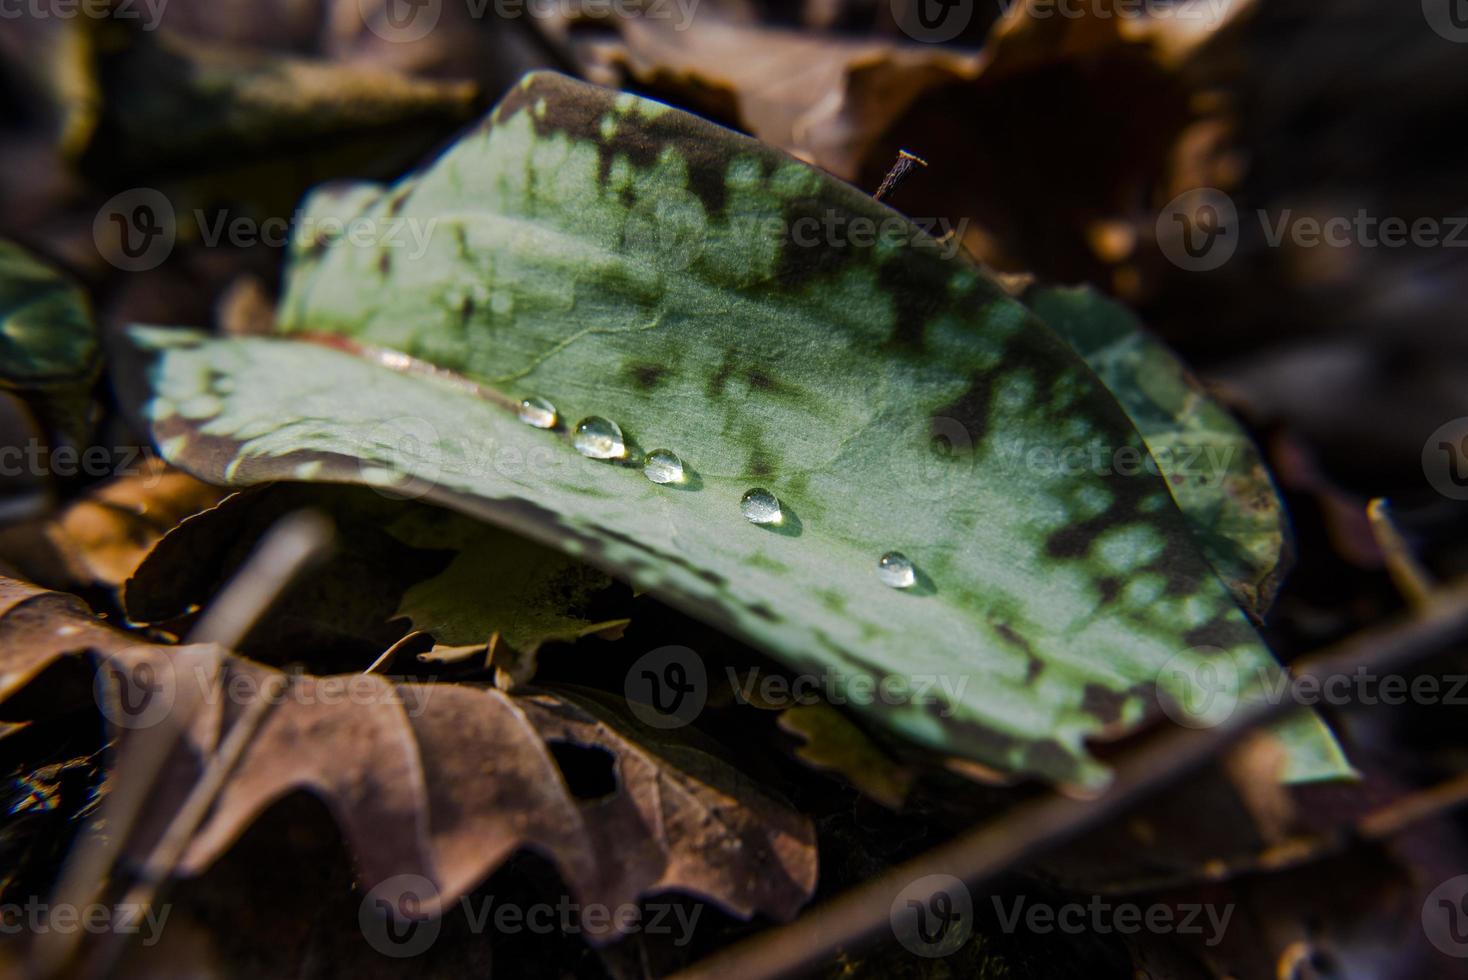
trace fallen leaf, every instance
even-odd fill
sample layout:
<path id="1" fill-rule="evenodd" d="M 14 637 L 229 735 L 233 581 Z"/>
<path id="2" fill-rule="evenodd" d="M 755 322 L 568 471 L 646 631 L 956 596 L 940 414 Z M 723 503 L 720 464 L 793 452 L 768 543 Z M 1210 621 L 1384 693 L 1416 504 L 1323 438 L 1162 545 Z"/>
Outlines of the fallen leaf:
<path id="1" fill-rule="evenodd" d="M 42 262 L 12 242 L 0 239 L 0 387 L 24 390 L 47 390 L 62 386 L 89 385 L 100 366 L 98 338 L 89 303 L 82 289 L 59 271 Z"/>
<path id="2" fill-rule="evenodd" d="M 1085 740 L 1135 729 L 1158 715 L 1158 689 L 1187 704 L 1187 679 L 1212 649 L 1228 650 L 1251 685 L 1279 669 L 1200 553 L 1163 480 L 1147 473 L 1042 474 L 1025 463 L 1024 450 L 1096 442 L 1146 455 L 1141 436 L 1072 348 L 968 263 L 869 198 L 767 147 L 655 103 L 536 73 L 511 92 L 483 126 L 396 189 L 331 187 L 310 198 L 307 213 L 440 222 L 426 256 L 413 262 L 378 244 L 305 247 L 293 265 L 279 314 L 282 330 L 338 332 L 428 361 L 431 371 L 388 370 L 402 355 L 356 356 L 328 346 L 270 339 L 209 340 L 189 332 L 136 329 L 131 338 L 150 368 L 120 367 L 119 383 L 146 414 L 164 457 L 210 480 L 243 484 L 278 479 L 363 482 L 436 501 L 535 538 L 619 575 L 769 651 L 790 667 L 833 675 L 840 689 L 890 690 L 889 678 L 928 680 L 921 694 L 850 699 L 906 738 L 1004 770 L 1095 787 L 1109 779 Z M 601 415 L 624 426 L 634 452 L 672 446 L 691 471 L 685 485 L 657 486 L 632 467 L 581 457 L 566 434 L 523 425 L 513 408 L 526 394 L 552 398 L 566 421 Z M 1291 778 L 1326 778 L 1350 772 L 1327 730 L 1311 715 L 1290 731 Z M 781 236 L 809 218 L 894 229 L 906 244 L 788 243 Z M 780 498 L 780 523 L 761 527 L 740 517 L 741 495 L 763 484 Z M 878 576 L 878 557 L 895 549 L 916 563 L 915 589 L 890 589 Z"/>
<path id="3" fill-rule="evenodd" d="M 318 795 L 336 820 L 357 863 L 361 883 L 394 909 L 411 893 L 425 912 L 437 912 L 471 889 L 514 853 L 527 847 L 549 856 L 580 903 L 613 909 L 659 891 L 684 891 L 746 918 L 756 914 L 789 919 L 809 897 L 816 883 L 815 838 L 810 822 L 758 788 L 687 733 L 656 732 L 641 725 L 593 693 L 568 690 L 511 696 L 485 686 L 401 682 L 367 674 L 324 676 L 288 674 L 205 645 L 171 647 L 152 644 L 104 625 L 76 598 L 0 578 L 0 702 L 7 720 L 56 709 L 55 698 L 26 688 L 59 660 L 88 653 L 97 673 L 96 692 L 112 725 L 115 753 L 122 754 L 138 733 L 170 719 L 186 728 L 127 850 L 135 858 L 149 852 L 244 707 L 263 697 L 271 699 L 267 714 L 181 859 L 179 874 L 203 872 L 274 802 L 300 789 Z M 594 941 L 614 939 L 621 925 L 615 918 L 607 929 L 585 924 Z"/>
<path id="4" fill-rule="evenodd" d="M 80 589 L 99 587 L 118 591 L 154 546 L 173 527 L 187 517 L 213 506 L 225 492 L 174 469 L 150 456 L 133 472 L 125 473 L 92 489 L 53 517 L 0 529 L 0 557 L 30 580 L 55 588 Z"/>
<path id="5" fill-rule="evenodd" d="M 794 706 L 781 713 L 779 723 L 781 728 L 802 738 L 805 742 L 796 752 L 797 757 L 812 767 L 836 772 L 868 796 L 894 810 L 901 809 L 914 780 L 913 773 L 904 769 L 880 748 L 845 715 L 828 704 Z"/>
<path id="6" fill-rule="evenodd" d="M 626 624 L 626 590 L 604 573 L 553 550 L 446 510 L 391 498 L 364 488 L 284 483 L 239 494 L 187 520 L 164 536 L 125 587 L 125 608 L 135 623 L 172 624 L 201 606 L 234 574 L 265 530 L 286 513 L 308 508 L 330 515 L 338 527 L 338 552 L 318 576 L 291 589 L 250 633 L 240 651 L 273 662 L 283 648 L 342 648 L 338 666 L 358 665 L 346 651 L 356 646 L 364 656 L 375 656 L 409 629 L 431 633 L 435 648 L 423 661 L 467 660 L 497 637 L 522 659 L 514 679 L 521 684 L 534 673 L 534 655 L 545 642 L 569 642 Z"/>
<path id="7" fill-rule="evenodd" d="M 628 619 L 595 620 L 582 614 L 615 584 L 609 576 L 576 560 L 505 531 L 463 520 L 456 523 L 465 532 L 457 541 L 458 554 L 443 572 L 414 586 L 404 595 L 396 615 L 408 618 L 414 628 L 431 633 L 437 643 L 452 646 L 465 645 L 498 636 L 521 654 L 533 654 L 543 643 L 551 641 L 569 642 L 627 624 Z"/>
<path id="8" fill-rule="evenodd" d="M 317 162 L 367 155 L 362 148 L 423 147 L 447 128 L 470 117 L 475 107 L 475 86 L 469 82 L 422 79 L 372 65 L 346 64 L 181 38 L 166 32 L 122 31 L 108 24 L 113 43 L 101 46 L 95 68 L 103 96 L 94 133 L 81 161 L 84 168 L 120 182 L 144 172 L 229 170 L 267 160 L 286 160 L 297 170 L 313 157 Z"/>

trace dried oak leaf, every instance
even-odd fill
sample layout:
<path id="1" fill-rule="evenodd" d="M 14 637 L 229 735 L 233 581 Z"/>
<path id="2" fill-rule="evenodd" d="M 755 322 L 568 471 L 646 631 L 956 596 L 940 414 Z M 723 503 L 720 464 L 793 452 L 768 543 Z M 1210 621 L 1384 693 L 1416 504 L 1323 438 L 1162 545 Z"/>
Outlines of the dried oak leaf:
<path id="1" fill-rule="evenodd" d="M 815 36 L 701 15 L 695 31 L 678 31 L 668 19 L 640 18 L 616 23 L 619 37 L 580 42 L 573 49 L 587 77 L 706 112 L 862 187 L 876 188 L 901 147 L 922 155 L 931 165 L 893 197 L 893 204 L 921 220 L 949 221 L 975 256 L 1004 270 L 1032 270 L 1052 279 L 1102 281 L 1131 296 L 1160 254 L 1139 254 L 1160 206 L 1185 189 L 1209 184 L 1225 189 L 1238 179 L 1239 161 L 1226 150 L 1233 123 L 1230 106 L 1217 95 L 1208 50 L 1256 8 L 1254 0 L 1199 4 L 1142 17 L 1122 15 L 1116 0 L 1099 0 L 1074 16 L 1059 16 L 1049 0 L 1025 0 L 1006 6 L 977 52 L 881 39 Z"/>
<path id="2" fill-rule="evenodd" d="M 97 621 L 77 598 L 0 578 L 0 701 L 8 718 L 19 710 L 45 711 L 54 697 L 12 698 L 60 658 L 88 651 L 105 666 L 96 685 L 114 722 L 118 753 L 150 723 L 173 717 L 185 731 L 126 850 L 134 859 L 148 852 L 238 716 L 262 693 L 283 686 L 180 861 L 179 874 L 198 874 L 220 857 L 269 805 L 301 789 L 322 799 L 346 838 L 362 884 L 396 909 L 410 892 L 424 910 L 441 909 L 471 889 L 516 851 L 526 847 L 550 857 L 577 901 L 614 908 L 656 891 L 678 890 L 708 900 L 736 915 L 788 918 L 810 897 L 817 874 L 812 824 L 683 734 L 650 733 L 591 693 L 564 691 L 511 696 L 481 685 L 394 683 L 378 675 L 290 675 L 206 645 L 170 647 L 146 643 Z M 563 755 L 604 767 L 603 794 L 581 796 L 558 759 Z"/>

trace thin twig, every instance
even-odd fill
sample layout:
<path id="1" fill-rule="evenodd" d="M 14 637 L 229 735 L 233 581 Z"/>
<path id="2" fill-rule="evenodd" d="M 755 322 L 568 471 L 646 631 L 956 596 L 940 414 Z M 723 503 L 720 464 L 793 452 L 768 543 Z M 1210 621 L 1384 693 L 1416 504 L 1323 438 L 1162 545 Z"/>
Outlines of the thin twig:
<path id="1" fill-rule="evenodd" d="M 188 634 L 185 642 L 217 644 L 206 684 L 199 697 L 179 703 L 156 725 L 136 732 L 124 742 L 108 781 L 109 793 L 96 831 L 77 842 L 55 890 L 53 906 L 81 909 L 94 904 L 109 879 L 117 854 L 128 840 L 162 770 L 184 732 L 188 729 L 200 704 L 218 696 L 217 687 L 225 649 L 236 647 L 251 627 L 293 579 L 327 550 L 331 534 L 330 522 L 318 514 L 300 513 L 281 518 Z M 32 969 L 40 976 L 51 976 L 70 963 L 83 932 L 51 930 L 38 935 L 31 952 Z"/>
<path id="2" fill-rule="evenodd" d="M 295 576 L 324 555 L 330 544 L 332 529 L 329 519 L 316 512 L 302 511 L 285 516 L 278 521 L 220 595 L 209 606 L 185 638 L 186 643 L 214 643 L 226 649 L 238 648 L 251 627 L 257 622 Z"/>
<path id="3" fill-rule="evenodd" d="M 1109 884 L 1106 891 L 1117 894 L 1145 894 L 1229 881 L 1249 874 L 1281 872 L 1326 859 L 1359 844 L 1379 842 L 1401 833 L 1418 823 L 1468 803 L 1468 773 L 1463 773 L 1427 789 L 1411 793 L 1369 812 L 1352 825 L 1324 833 L 1290 837 L 1244 859 L 1227 864 L 1215 870 L 1197 870 Z"/>
<path id="4" fill-rule="evenodd" d="M 137 910 L 137 917 L 146 917 L 160 888 L 173 873 L 193 836 L 281 691 L 290 681 L 284 674 L 271 677 L 258 696 L 235 723 L 155 846 L 140 868 L 138 881 L 124 896 L 120 906 Z M 126 934 L 118 930 L 103 934 L 81 974 L 88 977 L 102 977 L 109 974 L 126 942 Z"/>
<path id="5" fill-rule="evenodd" d="M 1367 512 L 1370 526 L 1388 572 L 1397 588 L 1410 605 L 1416 608 L 1425 603 L 1436 587 L 1433 577 L 1418 560 L 1403 537 L 1392 516 L 1389 502 L 1383 498 L 1375 498 L 1368 503 Z"/>
<path id="6" fill-rule="evenodd" d="M 916 166 L 928 167 L 927 161 L 903 148 L 899 152 L 898 157 L 873 195 L 874 200 L 883 201 L 895 192 Z"/>
<path id="7" fill-rule="evenodd" d="M 1304 661 L 1284 699 L 1246 703 L 1227 724 L 1205 731 L 1177 728 L 1131 752 L 1117 765 L 1115 780 L 1106 795 L 1088 802 L 1052 793 L 1024 803 L 864 885 L 851 889 L 794 921 L 733 945 L 675 975 L 675 980 L 707 980 L 730 977 L 752 980 L 795 975 L 827 964 L 840 950 L 849 952 L 877 941 L 889 924 L 890 908 L 899 893 L 924 906 L 945 886 L 935 877 L 929 892 L 923 879 L 950 874 L 973 886 L 1111 819 L 1213 759 L 1260 725 L 1277 720 L 1307 701 L 1297 690 L 1301 682 L 1349 672 L 1361 665 L 1384 673 L 1439 650 L 1448 641 L 1468 631 L 1468 581 L 1436 593 L 1417 614 L 1405 621 L 1363 632 Z"/>

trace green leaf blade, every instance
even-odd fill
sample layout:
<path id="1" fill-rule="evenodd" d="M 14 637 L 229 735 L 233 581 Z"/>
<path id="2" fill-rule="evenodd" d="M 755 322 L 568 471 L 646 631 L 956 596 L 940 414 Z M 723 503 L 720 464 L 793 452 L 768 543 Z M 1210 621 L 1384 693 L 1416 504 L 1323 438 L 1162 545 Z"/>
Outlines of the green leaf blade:
<path id="1" fill-rule="evenodd" d="M 1108 776 L 1085 742 L 1135 729 L 1157 713 L 1156 688 L 1174 683 L 1164 665 L 1202 660 L 1195 647 L 1222 647 L 1249 672 L 1278 669 L 1201 555 L 1161 480 L 1151 474 L 1055 476 L 1026 465 L 1025 449 L 1097 440 L 1146 452 L 1139 433 L 1073 349 L 1016 302 L 883 205 L 768 148 L 666 108 L 545 74 L 531 76 L 476 130 L 415 178 L 375 196 L 364 214 L 382 227 L 393 219 L 439 222 L 418 259 L 347 239 L 300 255 L 280 312 L 286 331 L 336 331 L 456 370 L 508 397 L 547 396 L 569 424 L 594 413 L 617 421 L 637 448 L 671 447 L 697 475 L 686 488 L 657 487 L 636 468 L 580 458 L 565 435 L 525 427 L 503 405 L 318 346 L 263 340 L 206 341 L 147 331 L 134 335 L 153 360 L 151 418 L 162 449 L 174 462 L 218 480 L 339 479 L 419 492 L 582 557 L 762 647 L 791 667 L 830 676 L 850 704 L 913 740 L 1012 772 L 1096 787 Z M 902 241 L 836 244 L 827 230 L 807 246 L 793 236 L 830 217 L 851 235 L 861 221 L 901 233 Z M 738 500 L 755 484 L 776 492 L 789 517 L 777 530 L 744 522 Z M 877 558 L 891 549 L 908 555 L 921 573 L 918 588 L 894 591 L 876 577 Z"/>

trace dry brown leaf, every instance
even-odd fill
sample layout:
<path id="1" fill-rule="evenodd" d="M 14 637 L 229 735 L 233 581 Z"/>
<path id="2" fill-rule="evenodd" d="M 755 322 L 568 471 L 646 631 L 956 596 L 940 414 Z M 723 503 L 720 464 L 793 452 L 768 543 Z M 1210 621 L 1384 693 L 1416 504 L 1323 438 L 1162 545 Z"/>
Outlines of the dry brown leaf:
<path id="1" fill-rule="evenodd" d="M 591 692 L 541 692 L 512 696 L 485 686 L 394 682 L 376 675 L 290 675 L 206 645 L 172 647 L 150 644 L 99 622 L 77 598 L 0 578 L 0 697 L 11 720 L 48 707 L 55 699 L 23 689 L 64 655 L 92 651 L 119 753 L 146 727 L 171 719 L 187 727 L 127 851 L 136 858 L 148 853 L 234 721 L 261 692 L 285 684 L 178 865 L 181 874 L 198 874 L 220 857 L 269 805 L 300 789 L 322 799 L 343 832 L 364 886 L 396 909 L 410 892 L 424 909 L 445 908 L 484 879 L 514 852 L 526 847 L 551 857 L 578 902 L 616 908 L 651 893 L 675 889 L 707 900 L 739 916 L 791 917 L 810 896 L 816 881 L 815 832 L 806 818 L 770 796 L 684 733 L 653 732 L 626 717 L 613 701 Z M 593 938 L 613 939 L 616 921 L 606 931 Z"/>
<path id="2" fill-rule="evenodd" d="M 720 118 L 862 187 L 875 188 L 900 149 L 909 149 L 931 162 L 894 197 L 894 204 L 920 221 L 963 221 L 959 238 L 976 257 L 1005 271 L 1032 270 L 1051 280 L 1103 282 L 1131 297 L 1139 294 L 1163 260 L 1155 249 L 1141 257 L 1136 242 L 1150 242 L 1157 209 L 1179 192 L 1206 182 L 1227 190 L 1239 177 L 1240 164 L 1228 150 L 1233 118 L 1214 81 L 1194 69 L 1205 48 L 1252 13 L 1255 0 L 1195 4 L 1187 16 L 1122 16 L 1115 0 L 1102 0 L 1062 17 L 1048 0 L 1022 0 L 993 23 L 983 48 L 973 53 L 935 45 L 795 33 L 709 16 L 700 17 L 697 31 L 679 32 L 667 20 L 637 19 L 617 24 L 618 39 L 581 42 L 574 50 L 588 76 L 606 84 L 622 84 Z M 1118 254 L 1110 230 L 1122 230 L 1129 245 Z"/>
<path id="3" fill-rule="evenodd" d="M 0 532 L 0 557 L 29 579 L 62 588 L 103 587 L 116 590 L 130 577 L 160 538 L 183 519 L 215 505 L 226 492 L 203 483 L 150 457 L 137 466 L 136 470 L 112 479 L 81 497 L 52 519 L 9 527 Z"/>
<path id="4" fill-rule="evenodd" d="M 978 57 L 941 49 L 899 45 L 880 40 L 852 41 L 714 20 L 701 20 L 698 32 L 679 32 L 671 21 L 640 18 L 620 23 L 621 44 L 587 43 L 577 51 L 593 80 L 613 85 L 629 75 L 642 89 L 678 97 L 682 101 L 730 120 L 757 137 L 849 180 L 856 178 L 877 139 L 928 89 L 977 76 L 982 63 Z"/>

